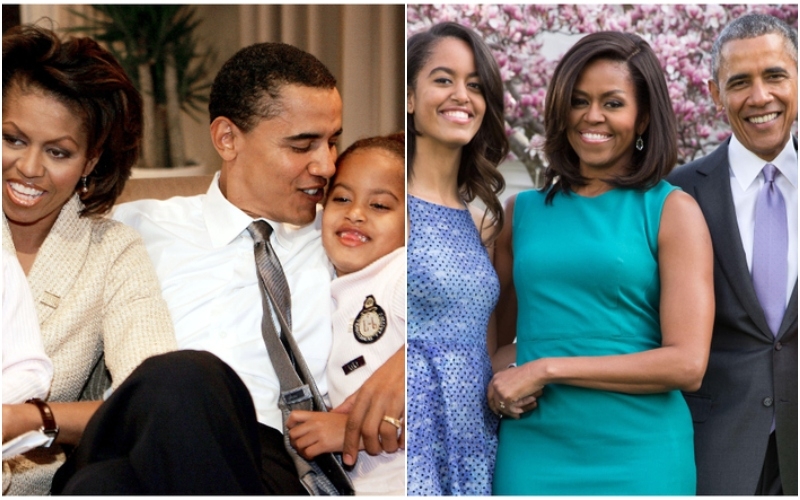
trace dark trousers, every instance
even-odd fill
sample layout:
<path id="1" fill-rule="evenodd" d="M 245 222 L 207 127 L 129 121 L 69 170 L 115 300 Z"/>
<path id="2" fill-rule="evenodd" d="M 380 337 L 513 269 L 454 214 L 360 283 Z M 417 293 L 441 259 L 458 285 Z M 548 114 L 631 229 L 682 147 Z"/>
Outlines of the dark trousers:
<path id="1" fill-rule="evenodd" d="M 782 495 L 783 491 L 780 476 L 779 464 L 775 434 L 774 431 L 769 438 L 768 446 L 761 475 L 757 487 L 755 495 Z"/>
<path id="2" fill-rule="evenodd" d="M 54 477 L 52 494 L 156 494 L 160 495 L 183 494 L 300 494 L 305 492 L 297 477 L 292 461 L 285 449 L 281 433 L 257 423 L 255 410 L 249 392 L 235 372 L 223 362 L 209 352 L 184 350 L 153 357 L 143 362 L 97 411 L 90 421 L 79 445 Z"/>

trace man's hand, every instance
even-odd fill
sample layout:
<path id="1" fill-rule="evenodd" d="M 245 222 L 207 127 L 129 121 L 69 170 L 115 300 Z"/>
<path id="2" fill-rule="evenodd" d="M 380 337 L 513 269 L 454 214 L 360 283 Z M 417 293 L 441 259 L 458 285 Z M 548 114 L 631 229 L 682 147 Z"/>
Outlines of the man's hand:
<path id="1" fill-rule="evenodd" d="M 404 419 L 399 429 L 382 418 L 386 416 L 399 420 L 405 417 L 405 346 L 403 346 L 366 381 L 360 389 L 331 412 L 348 415 L 343 450 L 343 460 L 346 465 L 354 465 L 359 449 L 359 441 L 363 440 L 364 449 L 373 456 L 383 451 L 392 453 L 405 446 L 405 424 Z"/>

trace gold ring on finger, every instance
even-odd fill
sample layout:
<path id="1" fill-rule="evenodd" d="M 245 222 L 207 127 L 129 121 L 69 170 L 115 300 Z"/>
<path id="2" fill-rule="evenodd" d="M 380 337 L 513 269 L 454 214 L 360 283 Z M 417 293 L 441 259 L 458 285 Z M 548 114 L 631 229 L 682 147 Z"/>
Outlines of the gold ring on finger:
<path id="1" fill-rule="evenodd" d="M 402 429 L 402 418 L 400 419 L 396 419 L 387 415 L 384 415 L 382 419 L 384 421 L 394 426 L 398 429 Z"/>

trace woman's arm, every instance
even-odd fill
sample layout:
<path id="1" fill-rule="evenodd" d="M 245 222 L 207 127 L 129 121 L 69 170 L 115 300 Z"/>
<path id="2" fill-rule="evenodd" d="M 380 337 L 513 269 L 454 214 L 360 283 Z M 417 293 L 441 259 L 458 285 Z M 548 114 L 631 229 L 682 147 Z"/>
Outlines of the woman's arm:
<path id="1" fill-rule="evenodd" d="M 151 262 L 138 235 L 131 229 L 119 223 L 104 221 L 111 226 L 104 228 L 102 246 L 90 257 L 107 259 L 108 265 L 104 267 L 106 280 L 103 292 L 103 310 L 102 325 L 105 360 L 113 379 L 113 387 L 118 387 L 137 366 L 148 357 L 177 349 L 172 323 Z M 60 431 L 56 443 L 77 444 L 89 420 L 103 401 L 86 401 L 82 402 L 48 402 Z M 3 405 L 3 441 L 30 430 L 38 430 L 42 425 L 42 418 L 36 407 L 30 404 Z"/>
<path id="2" fill-rule="evenodd" d="M 512 226 L 514 205 L 516 197 L 512 196 L 506 203 L 505 212 L 505 223 L 500 234 L 495 242 L 495 248 L 493 262 L 500 284 L 500 297 L 494 315 L 496 319 L 497 337 L 497 350 L 513 343 L 516 336 L 517 306 L 517 301 L 513 278 Z M 505 362 L 505 367 L 512 361 Z"/>
<path id="3" fill-rule="evenodd" d="M 546 384 L 559 383 L 596 389 L 632 393 L 654 393 L 677 389 L 695 391 L 700 385 L 707 365 L 714 313 L 713 272 L 713 257 L 709 232 L 699 207 L 689 195 L 676 190 L 668 196 L 663 209 L 658 238 L 658 254 L 661 289 L 660 309 L 662 336 L 662 347 L 643 352 L 623 355 L 588 357 L 543 358 L 497 374 L 490 384 L 489 399 L 492 409 L 497 410 L 501 401 L 507 404 L 542 389 Z"/>
<path id="4" fill-rule="evenodd" d="M 495 374 L 506 369 L 510 368 L 512 364 L 516 364 L 516 343 L 511 343 L 499 348 L 491 358 L 493 371 Z"/>
<path id="5" fill-rule="evenodd" d="M 102 321 L 105 362 L 112 378 L 112 387 L 117 388 L 146 358 L 178 349 L 174 329 L 166 303 L 162 297 L 161 288 L 150 258 L 138 233 L 121 223 L 113 222 L 116 226 L 105 232 L 108 246 L 102 254 L 110 259 L 104 293 L 104 309 Z"/>
<path id="6" fill-rule="evenodd" d="M 77 445 L 88 422 L 96 410 L 101 405 L 102 401 L 88 401 L 86 402 L 48 403 L 52 411 L 56 424 L 59 428 L 59 433 L 55 442 L 61 444 Z M 37 407 L 32 404 L 14 404 L 12 405 L 3 405 L 3 443 L 30 430 L 39 430 L 43 425 L 42 417 Z"/>
<path id="7" fill-rule="evenodd" d="M 505 209 L 506 217 L 506 223 L 497 240 L 493 261 L 500 284 L 500 297 L 496 308 L 492 316 L 497 337 L 496 342 L 496 348 L 491 357 L 493 370 L 495 374 L 508 369 L 516 362 L 516 343 L 517 301 L 513 278 L 513 213 L 516 196 L 512 196 L 506 203 Z M 513 418 L 518 418 L 523 413 L 537 408 L 537 398 L 543 392 L 539 390 L 531 393 L 506 406 L 503 413 Z M 488 391 L 491 396 L 491 384 Z"/>
<path id="8" fill-rule="evenodd" d="M 474 223 L 480 234 L 481 240 L 487 251 L 490 261 L 494 262 L 496 247 L 496 243 L 489 243 L 493 228 L 491 221 L 486 218 L 487 212 L 480 210 L 470 205 L 469 209 Z M 496 315 L 494 311 L 490 316 L 487 327 L 487 350 L 490 358 L 494 355 L 498 347 L 497 320 Z"/>

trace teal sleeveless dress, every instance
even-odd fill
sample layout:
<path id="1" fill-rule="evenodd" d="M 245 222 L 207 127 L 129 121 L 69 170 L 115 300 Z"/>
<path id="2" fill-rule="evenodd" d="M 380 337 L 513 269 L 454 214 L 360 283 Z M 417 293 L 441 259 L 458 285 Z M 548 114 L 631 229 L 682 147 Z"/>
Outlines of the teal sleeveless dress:
<path id="1" fill-rule="evenodd" d="M 593 198 L 557 193 L 551 206 L 545 204 L 546 192 L 528 191 L 517 195 L 513 215 L 513 272 L 518 300 L 517 361 L 519 365 L 542 357 L 597 356 L 636 353 L 661 346 L 659 311 L 660 286 L 657 241 L 662 208 L 668 195 L 676 188 L 663 181 L 648 191 L 617 188 Z M 695 495 L 696 487 L 692 420 L 684 399 L 678 390 L 655 394 L 635 395 L 554 384 L 546 386 L 538 407 L 518 420 L 502 419 L 493 486 L 494 495 Z"/>

